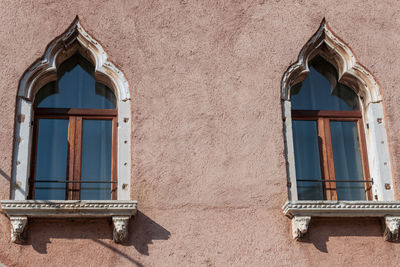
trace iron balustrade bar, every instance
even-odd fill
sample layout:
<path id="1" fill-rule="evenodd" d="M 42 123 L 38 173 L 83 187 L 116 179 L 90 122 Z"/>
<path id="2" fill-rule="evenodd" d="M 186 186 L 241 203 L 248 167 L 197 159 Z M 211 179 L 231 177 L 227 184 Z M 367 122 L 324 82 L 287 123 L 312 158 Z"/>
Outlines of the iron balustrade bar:
<path id="1" fill-rule="evenodd" d="M 36 180 L 35 183 L 108 183 L 119 183 L 116 181 L 72 181 L 56 180 Z"/>
<path id="2" fill-rule="evenodd" d="M 357 180 L 324 180 L 318 179 L 320 180 L 303 179 L 298 179 L 295 181 L 302 182 L 342 182 L 359 183 L 373 183 L 373 180 L 361 180 L 363 181 Z"/>
<path id="3" fill-rule="evenodd" d="M 85 188 L 81 189 L 81 191 L 85 191 L 89 190 L 96 191 L 115 191 L 108 188 Z M 45 187 L 35 187 L 35 189 L 48 190 L 60 190 L 64 191 L 67 189 L 65 188 L 61 188 Z M 71 191 L 80 191 L 78 190 L 68 190 Z"/>

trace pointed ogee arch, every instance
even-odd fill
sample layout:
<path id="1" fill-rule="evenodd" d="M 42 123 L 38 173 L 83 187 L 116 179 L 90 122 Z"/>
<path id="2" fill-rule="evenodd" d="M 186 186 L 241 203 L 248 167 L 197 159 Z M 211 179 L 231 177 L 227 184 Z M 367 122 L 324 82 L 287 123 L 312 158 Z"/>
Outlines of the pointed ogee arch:
<path id="1" fill-rule="evenodd" d="M 52 41 L 48 46 L 42 58 L 37 60 L 24 74 L 20 81 L 18 93 L 18 96 L 31 100 L 38 89 L 47 82 L 56 79 L 56 70 L 59 64 L 78 50 L 94 64 L 95 68 L 95 73 L 96 79 L 100 80 L 109 79 L 106 83 L 111 85 L 120 101 L 125 101 L 130 99 L 129 86 L 127 81 L 124 75 L 113 63 L 109 61 L 106 53 L 100 44 L 94 38 L 89 35 L 79 22 L 79 18 L 77 16 L 71 26 L 60 36 Z"/>
<path id="2" fill-rule="evenodd" d="M 373 76 L 361 65 L 357 62 L 356 58 L 351 49 L 334 34 L 324 19 L 323 19 L 318 30 L 303 47 L 298 57 L 297 62 L 290 66 L 283 76 L 281 87 L 281 92 L 282 100 L 290 100 L 290 87 L 304 80 L 309 71 L 308 62 L 316 55 L 320 55 L 337 69 L 338 73 L 338 81 L 352 88 L 356 93 L 362 97 L 364 106 L 372 102 L 374 103 L 382 101 L 382 97 L 380 93 L 379 87 Z"/>
<path id="3" fill-rule="evenodd" d="M 298 200 L 297 192 L 292 127 L 290 94 L 290 90 L 292 86 L 304 80 L 309 72 L 309 63 L 317 54 L 336 68 L 338 75 L 338 82 L 345 84 L 356 92 L 362 103 L 362 110 L 366 141 L 368 158 L 368 162 L 370 169 L 370 175 L 374 182 L 372 188 L 373 196 L 374 200 L 394 200 L 392 173 L 390 159 L 389 149 L 383 110 L 382 97 L 379 86 L 372 74 L 367 71 L 362 65 L 358 63 L 354 54 L 350 48 L 334 34 L 324 19 L 323 19 L 318 30 L 304 46 L 301 50 L 296 63 L 290 66 L 283 76 L 281 86 L 282 114 L 283 114 L 285 146 L 289 189 L 289 199 L 294 201 Z"/>
<path id="4" fill-rule="evenodd" d="M 118 162 L 117 166 L 118 180 L 118 191 L 117 195 L 119 200 L 130 200 L 130 192 L 131 154 L 130 152 L 131 114 L 129 86 L 124 74 L 109 60 L 107 54 L 99 43 L 92 37 L 87 32 L 82 26 L 77 16 L 70 27 L 61 35 L 52 41 L 47 47 L 43 57 L 39 59 L 26 70 L 21 79 L 19 84 L 17 102 L 17 110 L 13 162 L 13 168 L 11 192 L 11 199 L 20 200 L 26 200 L 29 188 L 30 158 L 31 154 L 32 132 L 31 122 L 33 121 L 33 104 L 35 96 L 39 89 L 46 84 L 57 79 L 57 69 L 61 63 L 77 52 L 91 62 L 95 67 L 95 79 L 100 82 L 106 85 L 114 91 L 117 99 L 118 121 L 118 143 L 117 154 Z"/>

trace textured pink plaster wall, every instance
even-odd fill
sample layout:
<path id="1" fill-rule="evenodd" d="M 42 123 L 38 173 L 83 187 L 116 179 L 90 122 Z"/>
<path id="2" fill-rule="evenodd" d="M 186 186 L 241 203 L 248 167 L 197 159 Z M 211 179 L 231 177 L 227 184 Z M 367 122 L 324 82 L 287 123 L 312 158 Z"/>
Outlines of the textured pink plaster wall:
<path id="1" fill-rule="evenodd" d="M 395 1 L 338 0 L 334 1 L 266 1 L 105 1 L 4 1 L 0 2 L 0 96 L 0 199 L 9 199 L 15 103 L 18 82 L 23 73 L 43 52 L 49 42 L 64 31 L 78 14 L 87 31 L 101 42 L 111 58 L 124 72 L 130 84 L 133 114 L 132 143 L 132 164 L 133 198 L 138 200 L 140 212 L 130 226 L 130 242 L 126 245 L 115 245 L 111 239 L 111 228 L 108 221 L 57 221 L 35 220 L 29 224 L 29 239 L 26 245 L 11 244 L 9 236 L 10 225 L 6 215 L 0 213 L 0 262 L 10 266 L 255 266 L 282 265 L 310 266 L 329 265 L 364 265 L 395 266 L 399 265 L 400 245 L 382 241 L 382 222 L 376 219 L 331 220 L 312 220 L 308 239 L 303 243 L 292 241 L 290 233 L 290 221 L 282 215 L 281 207 L 287 198 L 286 177 L 280 96 L 280 81 L 285 71 L 296 59 L 301 48 L 318 28 L 322 18 L 326 18 L 331 27 L 353 50 L 361 63 L 372 72 L 380 84 L 384 97 L 396 192 L 400 185 L 397 178 L 400 173 L 399 117 L 400 113 L 400 64 L 399 3 Z"/>

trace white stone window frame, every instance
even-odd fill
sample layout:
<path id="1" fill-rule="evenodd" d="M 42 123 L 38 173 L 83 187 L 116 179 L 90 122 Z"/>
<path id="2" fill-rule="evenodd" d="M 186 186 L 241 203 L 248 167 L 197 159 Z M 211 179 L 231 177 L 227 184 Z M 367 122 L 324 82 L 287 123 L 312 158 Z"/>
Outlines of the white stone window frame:
<path id="1" fill-rule="evenodd" d="M 292 230 L 293 238 L 297 240 L 301 239 L 307 231 L 309 222 L 312 217 L 385 217 L 387 228 L 385 232 L 385 240 L 397 240 L 400 217 L 400 202 L 394 201 L 393 183 L 389 149 L 382 97 L 379 86 L 372 74 L 365 69 L 357 60 L 351 49 L 332 32 L 324 18 L 319 29 L 304 46 L 299 54 L 297 62 L 290 66 L 284 75 L 281 84 L 281 92 L 282 110 L 284 126 L 285 152 L 287 165 L 288 191 L 289 199 L 283 207 L 284 214 L 292 219 Z M 338 74 L 338 82 L 346 85 L 354 90 L 360 98 L 362 111 L 370 175 L 373 180 L 372 189 L 373 201 L 304 201 L 298 200 L 292 128 L 290 93 L 290 87 L 304 80 L 309 72 L 308 62 L 317 54 L 336 67 Z"/>
<path id="2" fill-rule="evenodd" d="M 24 74 L 20 81 L 18 90 L 14 148 L 11 193 L 11 200 L 1 200 L 2 208 L 10 218 L 12 226 L 11 233 L 12 242 L 20 243 L 24 241 L 24 230 L 29 218 L 90 218 L 111 217 L 114 224 L 114 233 L 113 237 L 115 242 L 124 242 L 127 237 L 127 225 L 130 218 L 136 214 L 137 202 L 130 199 L 131 185 L 131 106 L 129 86 L 124 74 L 111 62 L 103 48 L 82 26 L 77 16 L 70 27 L 61 35 L 55 39 L 48 45 L 42 58 L 37 60 Z M 34 113 L 33 105 L 35 96 L 39 89 L 46 84 L 57 79 L 57 67 L 77 51 L 95 65 L 95 79 L 111 88 L 117 97 L 118 123 L 118 146 L 117 151 L 118 163 L 117 167 L 118 183 L 117 200 L 99 201 L 85 201 L 75 200 L 53 201 L 28 200 L 31 158 L 33 128 L 32 124 Z"/>

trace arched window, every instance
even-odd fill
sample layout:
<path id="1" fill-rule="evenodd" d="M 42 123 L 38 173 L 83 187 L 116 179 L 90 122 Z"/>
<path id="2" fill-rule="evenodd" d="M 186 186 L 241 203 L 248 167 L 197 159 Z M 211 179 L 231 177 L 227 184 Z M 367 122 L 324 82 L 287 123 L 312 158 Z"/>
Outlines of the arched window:
<path id="1" fill-rule="evenodd" d="M 61 64 L 57 70 L 57 80 L 46 84 L 37 93 L 34 100 L 34 130 L 32 156 L 30 198 L 40 200 L 98 200 L 117 199 L 117 156 L 115 152 L 117 148 L 117 121 L 116 98 L 112 90 L 105 85 L 95 80 L 94 73 L 95 67 L 78 52 Z"/>
<path id="2" fill-rule="evenodd" d="M 383 101 L 379 86 L 371 73 L 358 63 L 351 49 L 334 34 L 324 20 L 318 30 L 303 47 L 299 54 L 297 62 L 290 66 L 283 76 L 281 86 L 285 144 L 287 165 L 289 201 L 312 200 L 394 200 L 393 184 L 389 150 L 383 106 Z"/>
<path id="3" fill-rule="evenodd" d="M 281 86 L 285 145 L 289 200 L 283 206 L 283 213 L 292 220 L 292 234 L 294 239 L 299 240 L 306 234 L 312 217 L 384 217 L 386 225 L 384 235 L 386 240 L 397 240 L 400 218 L 398 214 L 398 202 L 394 200 L 393 184 L 389 148 L 384 115 L 383 99 L 379 87 L 372 74 L 358 63 L 351 49 L 335 36 L 323 18 L 320 27 L 300 51 L 297 62 L 290 66 L 283 76 Z"/>
<path id="4" fill-rule="evenodd" d="M 87 33 L 77 17 L 72 24 L 63 34 L 56 38 L 48 45 L 44 55 L 27 69 L 20 81 L 17 102 L 17 119 L 15 133 L 11 196 L 12 200 L 40 199 L 45 200 L 72 200 L 76 199 L 97 200 L 130 200 L 131 170 L 131 106 L 129 86 L 124 74 L 109 60 L 107 54 L 99 43 Z"/>
<path id="5" fill-rule="evenodd" d="M 131 217 L 136 214 L 137 201 L 131 199 L 130 193 L 131 177 L 131 155 L 130 151 L 131 113 L 129 86 L 124 74 L 111 62 L 101 45 L 85 31 L 77 16 L 70 27 L 48 45 L 43 56 L 31 65 L 25 72 L 20 80 L 17 101 L 11 196 L 10 200 L 1 200 L 1 208 L 9 216 L 11 223 L 11 240 L 16 243 L 24 243 L 24 230 L 29 218 L 112 218 L 114 225 L 113 240 L 119 243 L 127 240 L 128 223 Z"/>
<path id="6" fill-rule="evenodd" d="M 320 56 L 316 56 L 308 63 L 310 70 L 305 80 L 291 87 L 291 110 L 294 151 L 298 200 L 371 200 L 371 184 L 369 172 L 362 115 L 359 97 L 352 89 L 338 82 L 336 69 Z"/>

